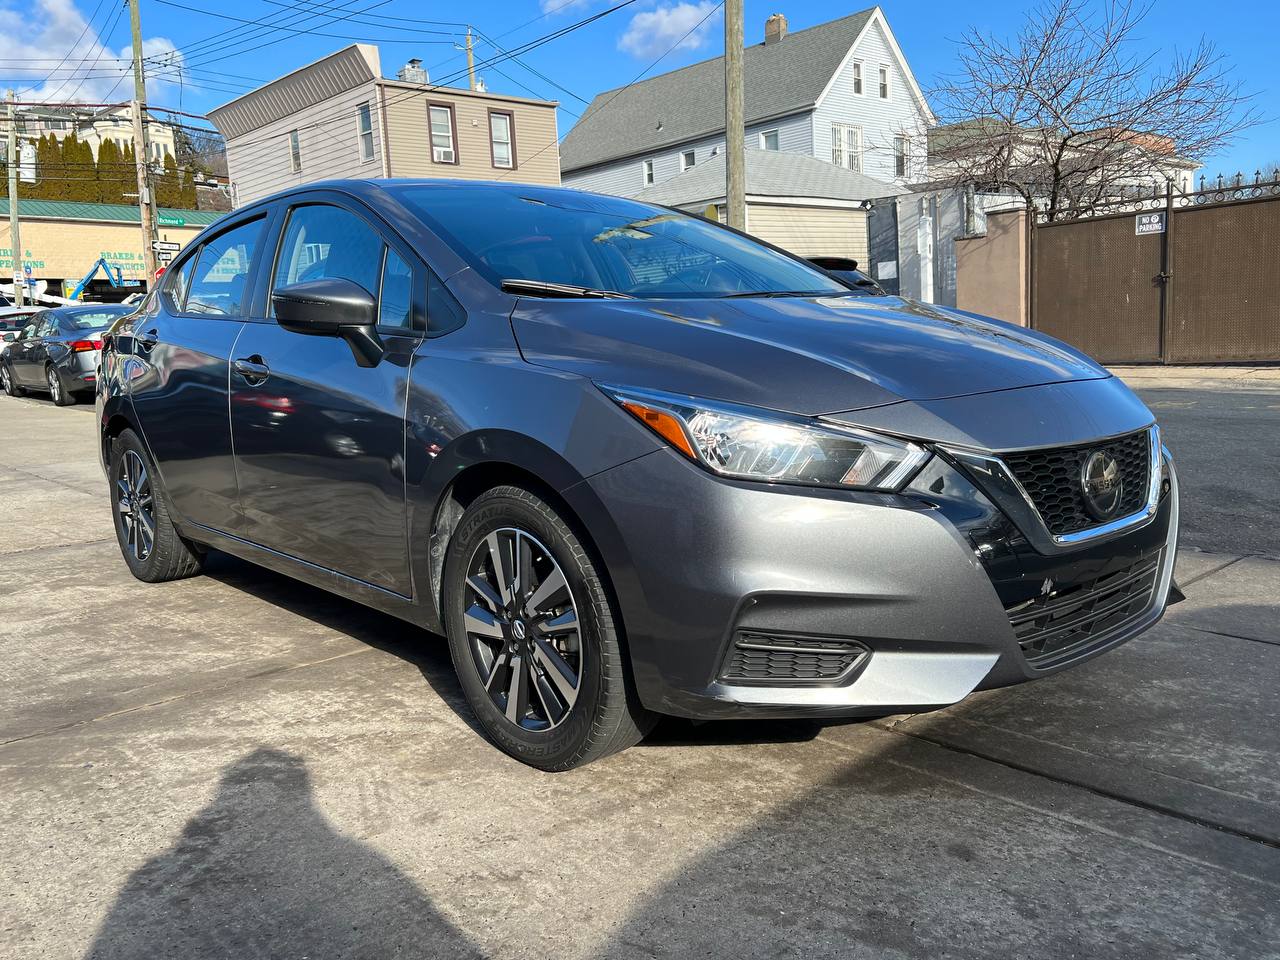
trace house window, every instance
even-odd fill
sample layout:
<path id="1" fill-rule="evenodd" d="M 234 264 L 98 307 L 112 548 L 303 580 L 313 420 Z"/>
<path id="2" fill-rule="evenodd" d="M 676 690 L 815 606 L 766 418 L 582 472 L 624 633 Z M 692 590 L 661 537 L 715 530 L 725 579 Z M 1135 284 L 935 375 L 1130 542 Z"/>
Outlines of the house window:
<path id="1" fill-rule="evenodd" d="M 779 141 L 779 132 L 777 129 L 761 132 L 760 137 L 760 148 L 765 150 L 776 151 L 780 150 Z"/>
<path id="2" fill-rule="evenodd" d="M 695 165 L 696 158 L 693 150 L 685 151 L 681 154 L 681 171 L 687 170 Z"/>
<path id="3" fill-rule="evenodd" d="M 851 65 L 852 71 L 853 93 L 860 96 L 864 94 L 863 79 L 863 65 L 861 61 L 853 61 Z"/>
<path id="4" fill-rule="evenodd" d="M 361 162 L 368 162 L 374 160 L 375 149 L 370 104 L 366 102 L 358 106 L 358 135 L 360 150 Z"/>
<path id="5" fill-rule="evenodd" d="M 879 68 L 879 98 L 884 99 L 889 99 L 889 65 L 881 64 Z"/>
<path id="6" fill-rule="evenodd" d="M 297 129 L 289 131 L 290 152 L 292 171 L 295 173 L 300 173 L 302 169 L 300 150 L 299 133 Z"/>
<path id="7" fill-rule="evenodd" d="M 492 165 L 496 168 L 515 169 L 515 154 L 513 130 L 514 124 L 513 114 L 509 112 L 490 110 L 489 118 Z"/>
<path id="8" fill-rule="evenodd" d="M 862 173 L 862 128 L 856 125 L 841 123 L 832 123 L 831 142 L 832 146 L 832 163 Z"/>
<path id="9" fill-rule="evenodd" d="M 654 161 L 650 159 L 642 161 L 643 185 L 648 186 L 653 185 L 654 181 Z"/>
<path id="10" fill-rule="evenodd" d="M 894 152 L 895 176 L 901 178 L 909 177 L 909 139 L 904 136 L 895 136 L 894 141 Z"/>
<path id="11" fill-rule="evenodd" d="M 433 162 L 445 164 L 457 164 L 458 160 L 455 144 L 454 112 L 452 106 L 441 104 L 429 105 L 430 132 Z"/>

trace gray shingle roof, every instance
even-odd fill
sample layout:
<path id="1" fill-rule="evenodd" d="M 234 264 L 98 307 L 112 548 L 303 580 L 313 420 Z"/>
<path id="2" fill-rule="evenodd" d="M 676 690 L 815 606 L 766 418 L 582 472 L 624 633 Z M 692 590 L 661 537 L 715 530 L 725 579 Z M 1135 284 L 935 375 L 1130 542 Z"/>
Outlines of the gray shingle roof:
<path id="1" fill-rule="evenodd" d="M 818 198 L 857 201 L 893 196 L 908 192 L 905 188 L 870 177 L 803 154 L 748 148 L 745 152 L 746 194 L 750 196 L 777 196 Z M 724 197 L 726 189 L 725 155 L 722 153 L 662 183 L 643 189 L 634 199 L 672 206 L 680 206 L 713 201 Z"/>
<path id="2" fill-rule="evenodd" d="M 724 129 L 724 72 L 723 55 L 598 95 L 561 143 L 561 167 L 564 172 L 683 142 Z M 744 53 L 744 105 L 747 124 L 811 109 L 876 9 L 873 7 L 833 21 L 791 33 L 775 43 L 746 46 Z"/>

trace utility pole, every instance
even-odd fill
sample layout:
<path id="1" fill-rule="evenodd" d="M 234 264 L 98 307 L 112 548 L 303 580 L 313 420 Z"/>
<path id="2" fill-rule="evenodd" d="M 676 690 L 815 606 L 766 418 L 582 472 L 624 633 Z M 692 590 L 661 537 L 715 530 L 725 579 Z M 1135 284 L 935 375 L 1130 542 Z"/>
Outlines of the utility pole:
<path id="1" fill-rule="evenodd" d="M 726 204 L 728 225 L 739 230 L 746 230 L 745 183 L 745 147 L 743 73 L 743 0 L 726 0 L 724 5 L 725 17 L 725 131 L 726 139 Z"/>
<path id="2" fill-rule="evenodd" d="M 13 303 L 20 308 L 24 302 L 24 280 L 22 262 L 22 250 L 18 209 L 18 186 L 19 180 L 17 134 L 17 115 L 15 103 L 15 93 L 11 88 L 8 92 L 8 128 L 7 163 L 11 256 L 13 279 Z"/>
<path id="3" fill-rule="evenodd" d="M 465 45 L 470 91 L 476 91 L 476 81 L 474 65 L 472 34 L 470 26 L 467 26 Z"/>
<path id="4" fill-rule="evenodd" d="M 143 241 L 144 282 L 148 291 L 155 279 L 157 264 L 153 243 L 157 238 L 155 205 L 151 187 L 147 137 L 144 116 L 146 105 L 146 97 L 139 6 L 139 0 L 129 0 L 132 40 L 134 83 L 134 97 L 131 104 L 133 127 L 133 138 L 138 186 L 138 199 Z"/>

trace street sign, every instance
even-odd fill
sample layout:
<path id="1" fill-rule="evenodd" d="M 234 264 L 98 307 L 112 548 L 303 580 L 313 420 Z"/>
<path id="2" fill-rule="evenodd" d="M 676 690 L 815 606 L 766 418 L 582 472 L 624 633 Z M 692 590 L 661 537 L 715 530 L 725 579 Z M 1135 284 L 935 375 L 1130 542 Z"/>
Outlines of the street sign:
<path id="1" fill-rule="evenodd" d="M 1135 219 L 1135 235 L 1158 234 L 1164 233 L 1166 229 L 1166 211 L 1138 213 Z"/>
<path id="2" fill-rule="evenodd" d="M 158 215 L 158 224 L 162 226 L 181 227 L 186 225 L 185 219 L 177 216 L 162 213 Z"/>
<path id="3" fill-rule="evenodd" d="M 152 245 L 154 250 L 160 252 L 167 252 L 174 253 L 181 250 L 181 244 L 171 241 L 155 240 Z"/>
<path id="4" fill-rule="evenodd" d="M 157 252 L 157 260 L 160 264 L 165 265 L 169 264 L 173 258 L 173 254 L 171 251 L 163 250 Z"/>

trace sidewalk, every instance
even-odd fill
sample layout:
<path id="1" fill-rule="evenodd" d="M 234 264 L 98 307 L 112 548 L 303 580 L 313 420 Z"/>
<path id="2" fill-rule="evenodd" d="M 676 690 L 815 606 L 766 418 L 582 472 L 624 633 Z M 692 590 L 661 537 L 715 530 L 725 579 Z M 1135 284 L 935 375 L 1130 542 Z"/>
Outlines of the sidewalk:
<path id="1" fill-rule="evenodd" d="M 1233 365 L 1199 366 L 1115 365 L 1108 368 L 1112 373 L 1128 382 L 1142 382 L 1148 385 L 1163 382 L 1176 382 L 1180 383 L 1213 381 L 1227 384 L 1280 383 L 1280 365 L 1254 366 Z"/>

